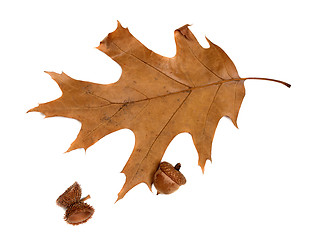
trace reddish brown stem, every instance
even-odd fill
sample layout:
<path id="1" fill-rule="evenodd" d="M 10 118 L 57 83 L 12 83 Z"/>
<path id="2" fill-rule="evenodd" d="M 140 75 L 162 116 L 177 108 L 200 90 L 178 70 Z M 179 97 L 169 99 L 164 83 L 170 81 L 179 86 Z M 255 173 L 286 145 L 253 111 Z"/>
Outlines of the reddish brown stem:
<path id="1" fill-rule="evenodd" d="M 291 86 L 291 84 L 278 80 L 267 78 L 250 77 L 249 77 L 247 78 L 241 78 L 241 80 L 252 80 L 250 79 L 257 80 L 264 80 L 271 81 L 275 82 L 280 83 L 288 87 L 289 89 Z"/>
<path id="2" fill-rule="evenodd" d="M 91 198 L 90 195 L 88 195 L 85 197 L 80 199 L 80 201 L 84 201 Z"/>
<path id="3" fill-rule="evenodd" d="M 177 163 L 174 168 L 178 171 L 180 170 L 181 166 L 181 164 L 179 163 Z"/>

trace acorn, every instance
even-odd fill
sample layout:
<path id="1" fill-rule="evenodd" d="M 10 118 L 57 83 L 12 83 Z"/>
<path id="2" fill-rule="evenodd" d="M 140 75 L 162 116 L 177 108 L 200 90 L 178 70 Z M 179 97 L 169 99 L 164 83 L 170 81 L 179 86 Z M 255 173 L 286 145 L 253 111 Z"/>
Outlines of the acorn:
<path id="1" fill-rule="evenodd" d="M 66 222 L 73 225 L 77 225 L 83 223 L 87 221 L 91 218 L 95 211 L 93 207 L 83 202 L 91 197 L 88 195 L 85 197 L 81 199 L 82 191 L 80 185 L 76 182 L 71 186 L 61 195 L 59 197 L 56 202 L 57 204 L 58 205 L 66 209 L 65 215 L 64 218 Z"/>
<path id="2" fill-rule="evenodd" d="M 157 190 L 157 195 L 160 194 L 170 194 L 176 191 L 180 186 L 185 184 L 186 183 L 186 179 L 183 174 L 179 171 L 182 164 L 178 163 L 174 166 L 167 162 L 163 162 L 161 163 L 160 163 L 159 167 L 154 176 L 153 183 L 155 187 Z"/>
<path id="3" fill-rule="evenodd" d="M 60 195 L 56 201 L 57 205 L 61 207 L 66 208 L 71 205 L 81 200 L 82 191 L 80 185 L 76 182 L 68 188 L 62 195 Z"/>
<path id="4" fill-rule="evenodd" d="M 94 208 L 86 203 L 85 203 L 82 201 L 81 201 L 74 204 L 67 208 L 64 219 L 65 219 L 66 222 L 73 225 L 78 225 L 86 222 L 91 218 L 94 213 Z"/>

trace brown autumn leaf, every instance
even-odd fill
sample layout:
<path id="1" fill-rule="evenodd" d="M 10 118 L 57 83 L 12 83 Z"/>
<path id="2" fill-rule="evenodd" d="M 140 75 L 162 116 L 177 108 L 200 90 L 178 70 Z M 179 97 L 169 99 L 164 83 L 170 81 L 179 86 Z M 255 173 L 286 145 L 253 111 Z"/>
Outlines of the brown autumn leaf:
<path id="1" fill-rule="evenodd" d="M 82 124 L 79 134 L 68 150 L 70 151 L 80 148 L 86 149 L 108 134 L 124 128 L 132 130 L 135 135 L 135 147 L 130 157 L 122 171 L 126 176 L 126 181 L 118 196 L 118 201 L 131 189 L 140 183 L 146 183 L 151 190 L 153 176 L 168 145 L 177 134 L 184 132 L 190 132 L 199 155 L 198 164 L 203 170 L 207 159 L 211 160 L 211 148 L 214 135 L 219 120 L 224 116 L 228 116 L 236 127 L 238 113 L 245 94 L 244 81 L 251 78 L 240 78 L 234 64 L 222 49 L 207 39 L 210 47 L 205 49 L 198 42 L 187 25 L 175 30 L 176 54 L 173 58 L 164 57 L 155 53 L 147 48 L 134 37 L 130 33 L 127 28 L 123 28 L 118 21 L 118 27 L 103 40 L 97 48 L 108 55 L 122 67 L 122 75 L 116 83 L 105 85 L 76 80 L 63 73 L 47 72 L 58 84 L 63 93 L 61 97 L 53 101 L 42 104 L 30 110 L 43 113 L 47 117 L 62 116 L 79 120 Z M 277 80 L 262 78 L 256 78 L 278 82 L 290 87 L 289 84 Z"/>

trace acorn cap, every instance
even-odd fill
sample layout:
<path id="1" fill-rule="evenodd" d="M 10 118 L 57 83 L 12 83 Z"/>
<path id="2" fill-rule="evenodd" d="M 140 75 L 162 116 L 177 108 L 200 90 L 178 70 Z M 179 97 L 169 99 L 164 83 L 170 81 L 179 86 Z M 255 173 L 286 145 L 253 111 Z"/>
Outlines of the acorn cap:
<path id="1" fill-rule="evenodd" d="M 60 195 L 56 201 L 57 205 L 62 206 L 60 207 L 66 208 L 75 203 L 79 201 L 81 197 L 82 193 L 80 185 L 76 182 L 68 188 L 62 195 Z"/>
<path id="2" fill-rule="evenodd" d="M 78 225 L 86 222 L 91 218 L 94 213 L 94 208 L 86 203 L 82 202 L 79 202 L 72 205 L 66 210 L 64 218 L 67 223 L 74 225 Z"/>
<path id="3" fill-rule="evenodd" d="M 181 165 L 179 164 L 181 163 L 176 164 L 176 166 L 175 167 L 169 163 L 167 162 L 162 162 L 159 167 L 163 173 L 164 173 L 176 183 L 180 186 L 185 184 L 186 183 L 186 179 L 183 174 L 179 171 Z"/>

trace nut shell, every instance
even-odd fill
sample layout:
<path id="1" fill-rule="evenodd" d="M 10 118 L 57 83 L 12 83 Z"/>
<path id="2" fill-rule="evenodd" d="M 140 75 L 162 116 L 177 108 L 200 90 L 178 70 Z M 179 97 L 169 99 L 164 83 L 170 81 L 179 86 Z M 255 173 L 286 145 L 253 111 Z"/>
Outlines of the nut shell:
<path id="1" fill-rule="evenodd" d="M 73 225 L 78 225 L 86 222 L 91 218 L 94 213 L 94 208 L 91 206 L 83 202 L 79 202 L 72 205 L 66 210 L 64 219 L 65 219 L 66 222 Z"/>
<path id="2" fill-rule="evenodd" d="M 163 162 L 159 165 L 159 169 L 156 172 L 154 176 L 153 183 L 155 187 L 157 190 L 157 194 L 170 194 L 176 191 L 180 186 L 185 184 L 186 183 L 186 179 L 180 171 L 179 173 L 180 164 L 177 164 L 174 168 L 170 163 L 164 162 Z"/>
<path id="3" fill-rule="evenodd" d="M 183 174 L 169 163 L 167 162 L 162 162 L 159 167 L 165 174 L 180 186 L 186 184 L 186 179 Z"/>
<path id="4" fill-rule="evenodd" d="M 80 185 L 76 182 L 68 188 L 62 195 L 60 195 L 56 201 L 57 205 L 62 207 L 65 208 L 66 208 L 75 203 L 79 201 L 81 201 L 80 200 L 82 193 Z"/>

